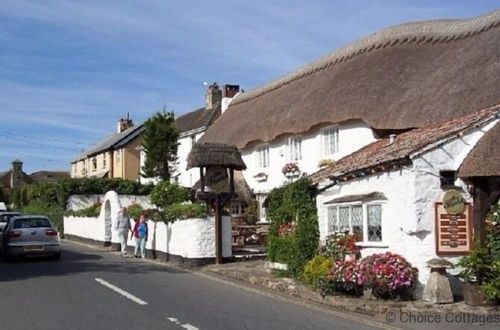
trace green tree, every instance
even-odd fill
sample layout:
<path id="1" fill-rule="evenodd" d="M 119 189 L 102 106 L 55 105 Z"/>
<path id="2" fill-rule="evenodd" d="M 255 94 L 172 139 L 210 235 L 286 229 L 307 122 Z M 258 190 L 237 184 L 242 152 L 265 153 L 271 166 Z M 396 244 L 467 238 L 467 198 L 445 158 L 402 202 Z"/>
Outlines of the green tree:
<path id="1" fill-rule="evenodd" d="M 173 112 L 168 112 L 164 109 L 156 114 L 145 122 L 145 130 L 143 134 L 143 145 L 146 156 L 146 160 L 142 169 L 142 175 L 145 177 L 158 177 L 164 180 L 169 180 L 172 172 L 175 168 L 175 163 L 177 159 L 178 140 L 179 132 L 175 125 L 175 121 Z"/>

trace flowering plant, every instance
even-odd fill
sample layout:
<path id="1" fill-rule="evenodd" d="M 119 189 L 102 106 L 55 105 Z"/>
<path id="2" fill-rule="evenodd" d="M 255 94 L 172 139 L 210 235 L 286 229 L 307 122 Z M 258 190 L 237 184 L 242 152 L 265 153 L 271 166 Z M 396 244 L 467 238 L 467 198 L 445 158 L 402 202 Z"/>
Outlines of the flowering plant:
<path id="1" fill-rule="evenodd" d="M 281 236 L 286 236 L 295 233 L 297 226 L 295 222 L 291 222 L 289 223 L 285 223 L 281 224 L 278 230 L 278 235 Z"/>
<path id="2" fill-rule="evenodd" d="M 282 169 L 282 173 L 285 175 L 289 173 L 299 172 L 300 170 L 297 164 L 295 163 L 286 163 Z"/>
<path id="3" fill-rule="evenodd" d="M 406 259 L 399 255 L 389 252 L 381 254 L 374 254 L 363 259 L 360 262 L 357 269 L 358 277 L 357 281 L 359 285 L 375 289 L 380 292 L 389 292 L 404 288 L 412 289 L 416 285 L 418 270 L 412 266 Z"/>
<path id="4" fill-rule="evenodd" d="M 361 250 L 356 244 L 360 239 L 359 234 L 333 233 L 326 237 L 325 241 L 320 247 L 320 254 L 327 256 L 334 260 L 344 260 L 347 255 L 354 255 L 358 258 Z"/>
<path id="5" fill-rule="evenodd" d="M 346 290 L 352 289 L 358 285 L 358 277 L 359 275 L 357 271 L 358 265 L 356 260 L 352 259 L 353 260 L 339 260 L 334 262 L 329 272 L 327 277 L 329 281 L 336 283 L 340 283 Z"/>

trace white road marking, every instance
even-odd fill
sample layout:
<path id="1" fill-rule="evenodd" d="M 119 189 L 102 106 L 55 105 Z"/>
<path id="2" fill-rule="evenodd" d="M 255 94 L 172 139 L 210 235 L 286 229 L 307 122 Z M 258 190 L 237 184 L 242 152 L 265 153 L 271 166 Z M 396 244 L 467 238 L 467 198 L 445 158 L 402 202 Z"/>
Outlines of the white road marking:
<path id="1" fill-rule="evenodd" d="M 179 320 L 177 318 L 171 317 L 167 317 L 167 319 L 171 322 L 181 326 L 182 327 L 188 330 L 200 330 L 200 329 L 190 324 L 186 323 L 181 325 Z"/>
<path id="2" fill-rule="evenodd" d="M 99 278 L 95 278 L 96 281 L 101 284 L 124 296 L 125 297 L 141 305 L 147 305 L 147 302 L 146 302 L 135 296 L 129 293 L 110 283 L 104 280 Z"/>
<path id="3" fill-rule="evenodd" d="M 171 322 L 175 323 L 179 325 L 180 323 L 177 318 L 175 318 L 167 317 L 167 319 Z"/>

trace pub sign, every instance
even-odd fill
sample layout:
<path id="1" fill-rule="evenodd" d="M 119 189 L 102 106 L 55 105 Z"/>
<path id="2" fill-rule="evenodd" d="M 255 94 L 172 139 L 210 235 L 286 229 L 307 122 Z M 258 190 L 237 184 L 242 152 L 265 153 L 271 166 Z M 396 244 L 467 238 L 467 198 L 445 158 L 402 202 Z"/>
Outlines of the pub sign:
<path id="1" fill-rule="evenodd" d="M 444 194 L 442 202 L 435 203 L 436 255 L 454 255 L 467 254 L 472 248 L 472 230 L 471 205 L 465 201 L 459 191 L 451 190 Z"/>

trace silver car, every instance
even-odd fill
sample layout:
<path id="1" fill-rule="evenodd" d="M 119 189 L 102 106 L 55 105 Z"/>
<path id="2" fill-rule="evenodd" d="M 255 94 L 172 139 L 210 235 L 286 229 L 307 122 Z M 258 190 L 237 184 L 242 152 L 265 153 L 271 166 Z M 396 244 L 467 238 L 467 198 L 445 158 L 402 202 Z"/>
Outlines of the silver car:
<path id="1" fill-rule="evenodd" d="M 17 212 L 14 212 L 0 211 L 0 244 L 1 246 L 3 235 L 3 229 L 6 225 L 9 219 L 15 216 L 20 216 L 21 214 Z"/>
<path id="2" fill-rule="evenodd" d="M 16 257 L 27 256 L 50 256 L 55 259 L 59 259 L 61 255 L 61 245 L 58 231 L 47 216 L 24 215 L 11 218 L 3 230 L 3 256 L 4 260 L 8 261 Z"/>

